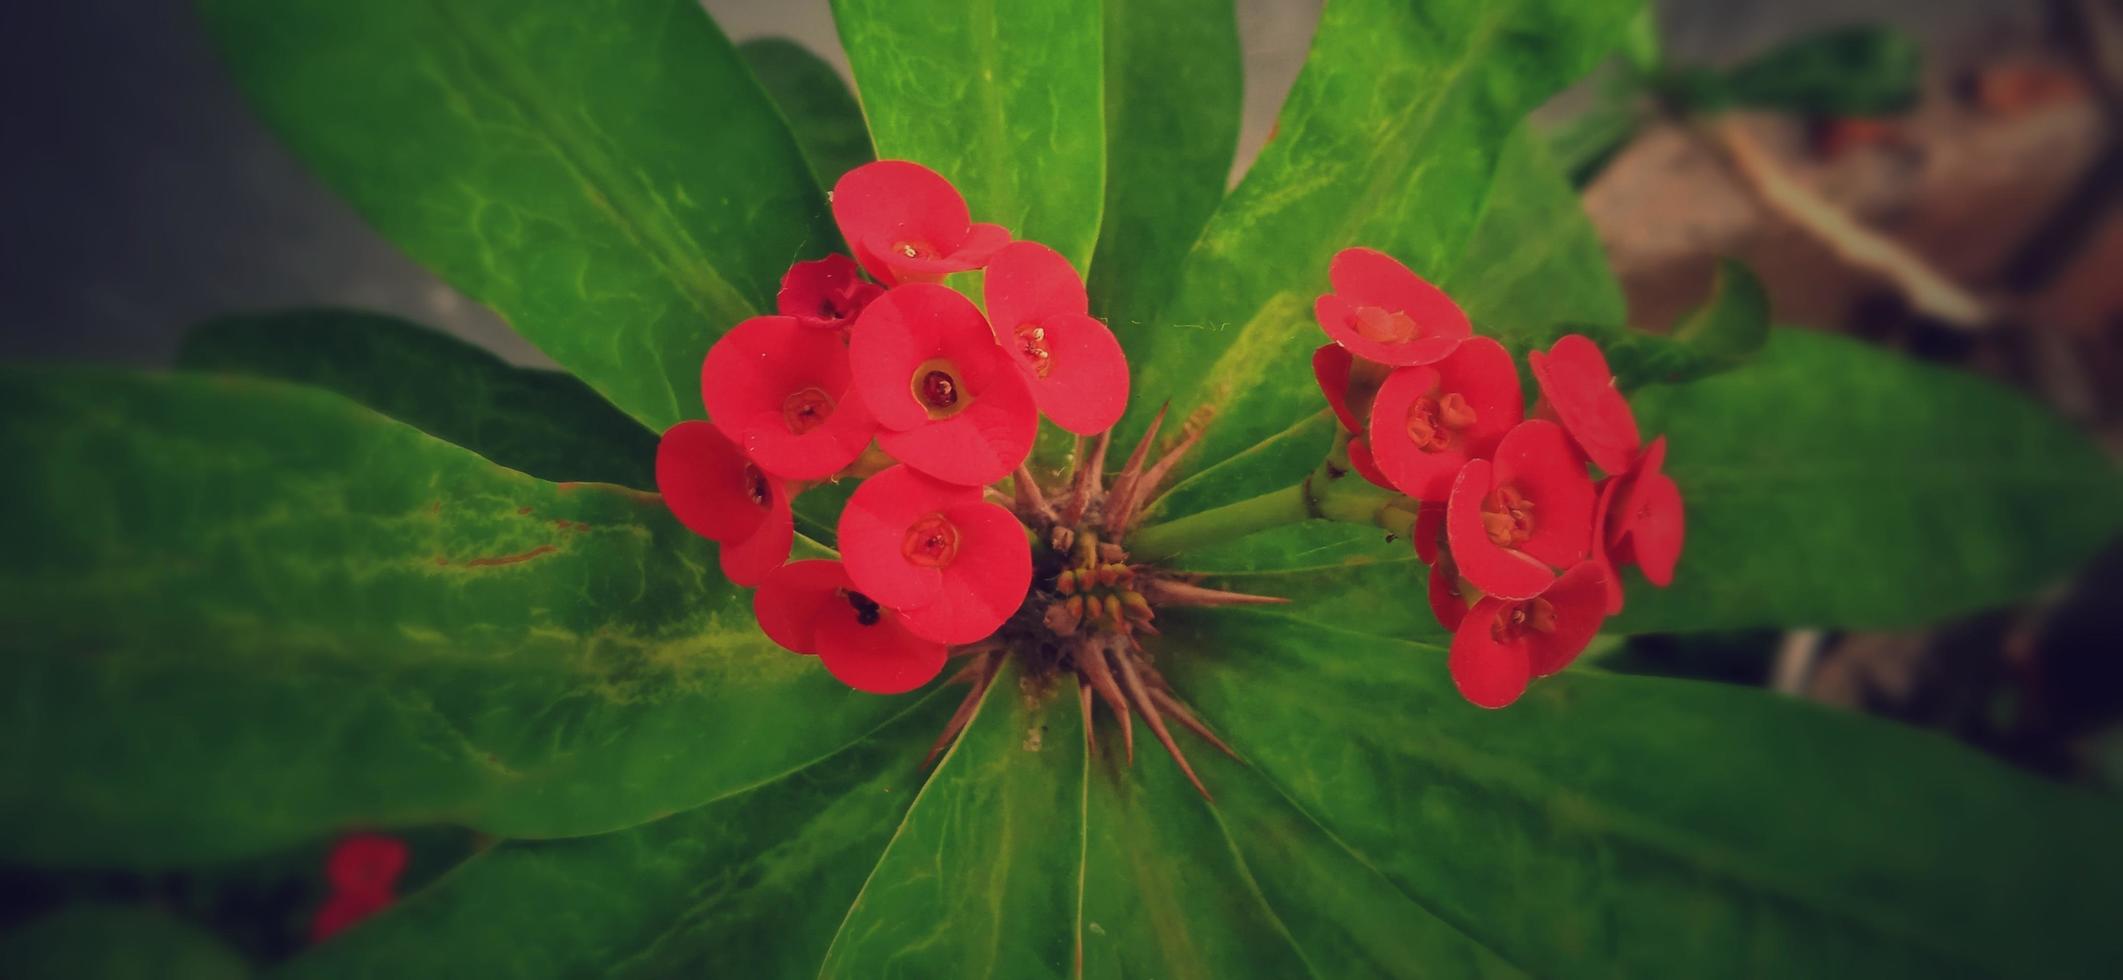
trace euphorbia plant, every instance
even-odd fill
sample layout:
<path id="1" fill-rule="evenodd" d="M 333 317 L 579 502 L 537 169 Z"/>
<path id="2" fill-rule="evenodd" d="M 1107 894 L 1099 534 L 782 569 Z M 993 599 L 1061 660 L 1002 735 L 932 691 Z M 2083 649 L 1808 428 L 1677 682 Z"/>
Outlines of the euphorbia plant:
<path id="1" fill-rule="evenodd" d="M 2009 771 L 1938 738 L 1741 689 L 1557 668 L 1590 636 L 1767 626 L 1896 627 L 2001 604 L 2052 583 L 2114 535 L 2115 468 L 2068 428 L 2011 393 L 1826 335 L 1765 327 L 1760 295 L 1737 269 L 1671 336 L 1632 331 L 1589 229 L 1521 117 L 1615 46 L 1633 12 L 1624 2 L 1335 0 L 1271 143 L 1228 196 L 1238 49 L 1228 4 L 836 2 L 863 112 L 814 74 L 778 73 L 772 99 L 692 0 L 302 4 L 209 0 L 204 16 L 266 120 L 376 225 L 579 377 L 515 369 L 407 324 L 343 313 L 223 321 L 197 332 L 177 373 L 10 368 L 0 389 L 6 483 L 7 858 L 46 868 L 222 869 L 352 833 L 468 826 L 490 843 L 283 965 L 297 975 L 741 975 L 2092 974 L 2110 961 L 2120 868 L 2111 803 Z M 11 951 L 93 934 L 196 950 L 200 936 L 75 914 L 26 930 Z M 1187 761 L 1129 757 L 1133 717 Z M 846 157 L 865 130 L 880 164 Z"/>

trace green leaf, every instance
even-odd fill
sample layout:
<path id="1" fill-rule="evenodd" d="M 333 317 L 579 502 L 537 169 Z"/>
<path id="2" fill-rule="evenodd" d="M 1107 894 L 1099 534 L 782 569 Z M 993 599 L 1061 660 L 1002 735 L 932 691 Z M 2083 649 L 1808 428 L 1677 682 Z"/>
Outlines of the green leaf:
<path id="1" fill-rule="evenodd" d="M 1721 94 L 1731 105 L 1834 116 L 1878 115 L 1905 111 L 1915 104 L 1920 90 L 1923 48 L 1913 36 L 1888 25 L 1859 25 L 1799 37 L 1755 57 L 1722 76 Z"/>
<path id="2" fill-rule="evenodd" d="M 92 904 L 68 907 L 18 926 L 0 938 L 0 974 L 15 980 L 241 980 L 252 972 L 236 953 L 216 937 L 157 910 L 142 907 Z"/>
<path id="3" fill-rule="evenodd" d="M 975 220 L 1003 224 L 1017 237 L 1039 240 L 1068 257 L 1081 272 L 1088 264 L 1099 233 L 1105 166 L 1099 0 L 1062 0 L 1033 4 L 986 0 L 834 0 L 833 9 L 879 158 L 915 160 L 943 174 L 965 195 Z"/>
<path id="4" fill-rule="evenodd" d="M 828 754 L 896 715 L 901 705 L 846 690 L 809 659 L 782 652 L 755 630 L 747 596 L 720 579 L 712 546 L 677 526 L 655 496 L 599 484 L 549 484 L 496 465 L 323 391 L 241 378 L 18 369 L 0 371 L 0 453 L 16 467 L 0 493 L 0 629 L 10 653 L 1 660 L 0 857 L 45 865 L 164 865 L 265 852 L 351 825 L 461 824 L 505 836 L 550 837 L 608 831 L 709 801 Z"/>
<path id="5" fill-rule="evenodd" d="M 1308 60 L 1278 121 L 1278 132 L 1236 191 L 1222 203 L 1185 260 L 1174 299 L 1159 318 L 1160 328 L 1137 342 L 1134 409 L 1124 430 L 1139 431 L 1166 398 L 1180 419 L 1204 405 L 1217 405 L 1217 415 L 1188 468 L 1204 468 L 1240 451 L 1317 409 L 1308 356 L 1320 336 L 1311 314 L 1313 298 L 1326 290 L 1330 257 L 1344 247 L 1363 245 L 1387 251 L 1421 274 L 1439 278 L 1456 264 L 1479 224 L 1503 147 L 1525 113 L 1550 93 L 1584 72 L 1618 41 L 1635 6 L 1625 0 L 1454 0 L 1417 6 L 1393 0 L 1338 0 L 1324 10 Z"/>
<path id="6" fill-rule="evenodd" d="M 2105 918 L 2123 896 L 2123 855 L 2108 844 L 2119 813 L 2114 801 L 2040 782 L 1934 736 L 1746 689 L 1573 670 L 1537 683 L 1523 700 L 1503 712 L 1473 708 L 1454 693 L 1441 647 L 1371 637 L 1273 615 L 1227 610 L 1223 616 L 1172 617 L 1160 661 L 1178 689 L 1322 832 L 1416 903 L 1503 959 L 1535 975 L 1736 976 L 2098 975 L 2123 949 Z"/>
<path id="7" fill-rule="evenodd" d="M 1088 283 L 1094 313 L 1108 319 L 1125 343 L 1155 327 L 1152 317 L 1169 297 L 1183 257 L 1223 195 L 1233 159 L 1239 129 L 1243 72 L 1234 5 L 1228 0 L 1104 0 L 1104 32 L 1106 192 L 1103 223 Z"/>
<path id="8" fill-rule="evenodd" d="M 328 389 L 444 440 L 472 450 L 497 463 L 546 480 L 608 482 L 653 491 L 657 437 L 578 380 L 558 372 L 512 367 L 487 351 L 425 327 L 382 314 L 322 309 L 220 317 L 191 329 L 178 356 L 179 367 L 289 381 Z"/>
<path id="9" fill-rule="evenodd" d="M 869 135 L 857 102 L 838 72 L 826 61 L 794 41 L 783 38 L 762 38 L 738 44 L 738 51 L 787 120 L 819 186 L 830 189 L 842 173 L 874 159 Z"/>
<path id="10" fill-rule="evenodd" d="M 1005 668 L 987 692 L 963 736 L 938 763 L 848 910 L 824 955 L 819 977 L 1060 976 L 1074 959 L 1082 862 L 1087 765 L 1073 682 L 1063 681 L 1043 698 L 1021 692 L 1016 668 Z"/>
<path id="11" fill-rule="evenodd" d="M 1770 336 L 1770 299 L 1755 276 L 1744 265 L 1732 260 L 1720 261 L 1711 295 L 1697 308 L 1683 317 L 1669 334 L 1656 334 L 1626 327 L 1594 323 L 1558 322 L 1505 339 L 1517 351 L 1548 346 L 1565 334 L 1582 334 L 1598 341 L 1620 387 L 1633 390 L 1647 384 L 1691 381 L 1742 365 L 1760 350 Z"/>
<path id="12" fill-rule="evenodd" d="M 503 842 L 354 931 L 295 960 L 285 972 L 298 980 L 391 975 L 515 978 L 813 975 L 828 943 L 924 780 L 917 766 L 955 700 L 955 691 L 923 699 L 896 722 L 843 751 L 717 802 L 617 833 L 582 839 Z"/>
<path id="13" fill-rule="evenodd" d="M 539 348 L 655 431 L 700 414 L 699 363 L 713 339 L 745 317 L 769 309 L 787 263 L 832 249 L 838 237 L 797 144 L 743 62 L 694 0 L 594 0 L 542 6 L 503 0 L 454 0 L 448 3 L 281 3 L 270 0 L 203 0 L 205 18 L 239 84 L 292 148 L 389 238 L 461 290 L 492 307 Z"/>
<path id="14" fill-rule="evenodd" d="M 1427 601 L 1427 572 L 1407 539 L 1389 537 L 1379 528 L 1314 519 L 1263 531 L 1179 558 L 1176 563 L 1186 571 L 1206 575 L 1214 587 L 1289 600 L 1290 604 L 1264 607 L 1260 613 L 1393 639 L 1449 643 L 1449 635 L 1438 623 Z"/>
<path id="15" fill-rule="evenodd" d="M 2072 427 L 2018 395 L 1970 375 L 1923 365 L 1843 338 L 1781 329 L 1749 367 L 1685 385 L 1647 387 L 1632 398 L 1642 432 L 1670 439 L 1665 468 L 1679 486 L 1686 505 L 1687 539 L 1672 587 L 1658 590 L 1629 572 L 1627 607 L 1617 626 L 1633 632 L 1787 626 L 1887 628 L 1914 625 L 2010 602 L 2049 586 L 2102 548 L 2116 534 L 2123 516 L 2114 505 L 2123 489 L 2116 466 Z"/>

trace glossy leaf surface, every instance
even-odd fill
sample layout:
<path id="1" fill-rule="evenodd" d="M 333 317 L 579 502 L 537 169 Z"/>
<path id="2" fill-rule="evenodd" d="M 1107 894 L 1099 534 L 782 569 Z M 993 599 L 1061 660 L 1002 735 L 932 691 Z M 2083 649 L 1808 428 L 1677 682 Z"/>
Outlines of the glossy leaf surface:
<path id="1" fill-rule="evenodd" d="M 286 143 L 386 236 L 458 288 L 492 307 L 534 344 L 653 430 L 701 415 L 698 366 L 712 339 L 747 316 L 770 309 L 788 262 L 825 253 L 837 242 L 825 205 L 795 140 L 736 52 L 694 0 L 598 0 L 538 6 L 506 0 L 458 0 L 448 3 L 280 3 L 267 0 L 204 0 L 205 19 L 237 80 Z"/>
<path id="2" fill-rule="evenodd" d="M 240 980 L 253 974 L 241 957 L 210 933 L 153 908 L 83 903 L 21 923 L 0 937 L 0 974 L 15 980 Z"/>
<path id="3" fill-rule="evenodd" d="M 1001 223 L 1014 237 L 1036 239 L 1068 257 L 1081 273 L 1088 265 L 1098 234 L 1104 196 L 1105 150 L 1100 39 L 1102 14 L 1099 0 L 1063 0 L 1034 4 L 986 0 L 835 0 L 832 7 L 879 158 L 913 160 L 941 173 L 965 195 L 975 221 Z"/>
<path id="4" fill-rule="evenodd" d="M 0 451 L 19 466 L 0 493 L 0 624 L 8 638 L 0 763 L 0 852 L 36 864 L 167 864 L 257 853 L 345 827 L 459 823 L 506 836 L 548 837 L 608 831 L 711 800 L 829 753 L 875 728 L 902 706 L 846 690 L 810 660 L 777 649 L 753 628 L 747 595 L 721 581 L 711 545 L 680 528 L 655 496 L 605 485 L 544 483 L 494 464 L 325 392 L 239 378 L 145 376 L 93 370 L 12 370 L 0 375 Z"/>
<path id="5" fill-rule="evenodd" d="M 217 318 L 192 329 L 177 357 L 181 368 L 289 381 L 327 389 L 503 465 L 546 480 L 607 482 L 650 491 L 655 488 L 653 468 L 657 436 L 572 377 L 558 372 L 510 366 L 490 353 L 443 333 L 386 315 L 340 310 L 299 310 L 280 313 Z"/>
<path id="6" fill-rule="evenodd" d="M 873 159 L 870 138 L 856 99 L 833 66 L 798 43 L 784 38 L 761 38 L 738 44 L 738 51 L 784 116 L 820 188 L 831 188 L 841 174 Z"/>

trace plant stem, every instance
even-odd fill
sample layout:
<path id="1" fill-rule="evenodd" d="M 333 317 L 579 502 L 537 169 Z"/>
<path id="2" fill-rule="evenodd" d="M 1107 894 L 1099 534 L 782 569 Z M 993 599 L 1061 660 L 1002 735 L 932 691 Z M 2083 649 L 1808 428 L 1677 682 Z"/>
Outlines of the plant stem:
<path id="1" fill-rule="evenodd" d="M 1144 528 L 1129 538 L 1127 549 L 1132 560 L 1156 561 L 1281 525 L 1300 522 L 1314 517 L 1305 482 L 1265 494 Z"/>

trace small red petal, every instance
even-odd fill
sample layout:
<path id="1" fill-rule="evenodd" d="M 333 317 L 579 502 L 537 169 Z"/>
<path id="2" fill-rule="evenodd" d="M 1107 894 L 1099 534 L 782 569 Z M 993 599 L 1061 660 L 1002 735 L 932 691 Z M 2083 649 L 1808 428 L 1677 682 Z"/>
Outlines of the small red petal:
<path id="1" fill-rule="evenodd" d="M 1319 347 L 1313 354 L 1313 366 L 1316 380 L 1329 405 L 1346 431 L 1356 433 L 1364 431 L 1365 425 L 1349 404 L 1348 394 L 1354 357 L 1346 349 L 1334 342 Z"/>
<path id="2" fill-rule="evenodd" d="M 1554 625 L 1552 632 L 1526 632 L 1524 640 L 1535 677 L 1549 676 L 1568 666 L 1588 645 L 1604 619 L 1607 594 L 1605 575 L 1598 563 L 1586 560 L 1566 571 L 1538 598 L 1549 603 Z"/>
<path id="3" fill-rule="evenodd" d="M 1521 644 L 1499 642 L 1493 627 L 1498 616 L 1507 613 L 1516 603 L 1491 596 L 1483 598 L 1470 609 L 1455 631 L 1448 662 L 1455 686 L 1470 703 L 1487 708 L 1502 708 L 1513 702 L 1524 692 L 1533 675 L 1528 654 Z"/>
<path id="4" fill-rule="evenodd" d="M 1423 503 L 1418 508 L 1411 532 L 1419 561 L 1427 565 L 1435 565 L 1445 545 L 1445 520 L 1446 506 L 1442 503 Z"/>
<path id="5" fill-rule="evenodd" d="M 1363 436 L 1357 435 L 1350 439 L 1347 446 L 1347 452 L 1352 468 L 1364 479 L 1375 486 L 1388 490 L 1397 490 L 1378 467 L 1373 454 Z"/>
<path id="6" fill-rule="evenodd" d="M 312 919 L 311 928 L 311 942 L 320 943 L 387 908 L 394 899 L 388 892 L 377 894 L 353 892 L 336 892 L 330 896 Z"/>
<path id="7" fill-rule="evenodd" d="M 854 689 L 882 695 L 899 694 L 918 688 L 938 676 L 949 657 L 946 645 L 923 639 L 909 632 L 896 614 L 883 608 L 876 611 L 872 622 L 866 623 L 848 603 L 844 602 L 816 626 L 815 637 L 821 662 L 833 676 Z"/>
<path id="8" fill-rule="evenodd" d="M 1526 599 L 1538 594 L 1554 580 L 1554 572 L 1545 564 L 1521 552 L 1499 546 L 1484 529 L 1482 503 L 1494 487 L 1492 464 L 1486 460 L 1471 460 L 1456 478 L 1448 503 L 1446 526 L 1451 555 L 1465 578 L 1486 595 L 1505 599 Z"/>
<path id="9" fill-rule="evenodd" d="M 1064 256 L 1039 242 L 1017 241 L 1002 247 L 988 264 L 983 286 L 988 316 L 996 326 L 997 341 L 1008 345 L 1018 325 L 1038 322 L 1048 317 L 1063 314 L 1088 314 L 1088 297 L 1081 277 Z"/>
<path id="10" fill-rule="evenodd" d="M 769 515 L 770 507 L 754 500 L 753 495 L 762 485 L 777 482 L 757 472 L 740 450 L 708 421 L 695 420 L 678 423 L 663 434 L 657 450 L 656 479 L 665 504 L 683 525 L 699 535 L 722 543 L 750 536 Z"/>
<path id="11" fill-rule="evenodd" d="M 1115 425 L 1125 411 L 1130 386 L 1127 360 L 1119 343 L 1105 324 L 1087 315 L 1061 314 L 1042 320 L 1039 327 L 1044 333 L 1045 358 L 1027 358 L 1021 346 L 1012 350 L 1039 409 L 1058 427 L 1077 435 L 1095 435 Z M 1039 362 L 1045 363 L 1045 375 L 1040 374 Z"/>
<path id="12" fill-rule="evenodd" d="M 1427 450 L 1411 437 L 1408 418 L 1417 411 L 1417 402 L 1441 397 L 1436 370 L 1428 366 L 1397 368 L 1383 384 L 1373 405 L 1366 439 L 1378 468 L 1398 491 L 1422 501 L 1443 501 L 1449 494 L 1451 484 L 1469 456 L 1454 448 Z"/>
<path id="13" fill-rule="evenodd" d="M 408 848 L 404 841 L 390 836 L 374 834 L 353 834 L 340 840 L 327 858 L 326 876 L 335 891 L 365 894 L 388 894 L 408 862 Z"/>
<path id="14" fill-rule="evenodd" d="M 925 266 L 960 249 L 972 235 L 968 209 L 962 196 L 944 177 L 925 167 L 906 161 L 885 160 L 859 166 L 840 177 L 830 196 L 832 211 L 843 235 L 856 251 L 856 258 L 873 279 L 888 287 L 900 281 L 895 270 L 914 264 Z M 975 244 L 985 248 L 992 233 L 984 231 Z M 923 258 L 906 256 L 899 246 L 911 246 Z M 936 274 L 925 267 L 917 275 Z"/>
<path id="15" fill-rule="evenodd" d="M 848 255 L 834 254 L 821 259 L 794 263 L 784 277 L 777 298 L 777 313 L 794 317 L 806 327 L 821 329 L 840 329 L 850 324 L 866 305 L 884 292 L 881 286 L 859 279 L 857 264 Z"/>
<path id="16" fill-rule="evenodd" d="M 1466 314 L 1442 291 L 1385 254 L 1367 248 L 1349 248 L 1337 253 L 1329 269 L 1335 292 L 1321 297 L 1314 308 L 1321 327 L 1336 341 L 1360 357 L 1397 367 L 1434 363 L 1450 355 L 1473 332 Z M 1397 324 L 1407 336 L 1379 335 L 1362 326 L 1368 310 L 1378 311 Z"/>
<path id="17" fill-rule="evenodd" d="M 857 588 L 882 605 L 897 608 L 925 605 L 934 601 L 945 583 L 943 566 L 919 563 L 907 553 L 909 533 L 923 519 L 981 499 L 981 491 L 977 487 L 952 484 L 932 478 L 901 464 L 885 470 L 863 481 L 849 498 L 837 525 L 837 537 L 847 573 Z M 966 541 L 961 529 L 957 548 L 962 554 Z"/>
<path id="18" fill-rule="evenodd" d="M 771 489 L 770 505 L 766 516 L 752 534 L 733 542 L 723 542 L 719 550 L 719 562 L 726 578 L 734 584 L 749 587 L 757 584 L 768 573 L 786 561 L 792 549 L 794 536 L 790 500 L 785 486 L 778 481 L 769 481 Z"/>
<path id="19" fill-rule="evenodd" d="M 1456 569 L 1449 563 L 1428 565 L 1427 596 L 1432 612 L 1443 628 L 1449 631 L 1456 631 L 1463 621 L 1468 610 L 1468 604 Z"/>
<path id="20" fill-rule="evenodd" d="M 1581 335 L 1572 334 L 1559 339 L 1546 354 L 1534 350 L 1527 357 L 1547 407 L 1568 431 L 1570 437 L 1594 463 L 1611 476 L 1631 469 L 1640 443 L 1639 429 L 1625 397 L 1615 386 L 1614 378 L 1596 343 Z"/>
<path id="21" fill-rule="evenodd" d="M 1682 548 L 1685 528 L 1683 501 L 1679 489 L 1671 478 L 1662 473 L 1651 473 L 1639 478 L 1633 498 L 1634 518 L 1629 535 L 1631 552 L 1651 584 L 1663 587 L 1669 585 Z"/>
<path id="22" fill-rule="evenodd" d="M 763 470 L 787 480 L 815 480 L 829 476 L 853 462 L 869 444 L 878 427 L 853 387 L 847 349 L 835 333 L 803 327 L 793 316 L 754 317 L 737 325 L 711 347 L 701 370 L 703 401 L 715 426 Z"/>
<path id="23" fill-rule="evenodd" d="M 817 650 L 815 631 L 818 623 L 846 601 L 839 591 L 853 589 L 841 563 L 827 560 L 804 560 L 783 565 L 771 571 L 761 580 L 753 598 L 754 617 L 764 633 L 778 645 L 798 654 L 815 654 Z"/>
<path id="24" fill-rule="evenodd" d="M 1029 454 L 1039 421 L 1031 392 L 1013 359 L 996 344 L 988 324 L 969 300 L 947 288 L 926 283 L 896 287 L 868 308 L 852 332 L 850 350 L 857 391 L 885 432 L 878 437 L 879 446 L 903 462 L 943 480 L 980 486 L 1008 476 Z M 947 378 L 956 414 L 939 411 L 936 418 L 916 394 L 931 375 Z"/>
<path id="25" fill-rule="evenodd" d="M 1604 586 L 1605 596 L 1604 606 L 1606 614 L 1611 616 L 1620 613 L 1624 609 L 1625 596 L 1609 541 L 1607 530 L 1610 525 L 1609 514 L 1615 502 L 1622 477 L 1611 477 L 1598 483 L 1595 510 L 1595 522 L 1591 539 L 1590 560 L 1598 565 Z"/>
<path id="26" fill-rule="evenodd" d="M 1543 420 L 1529 420 L 1518 425 L 1500 442 L 1496 450 L 1493 486 L 1510 486 L 1536 504 L 1531 536 L 1517 547 L 1523 552 L 1558 569 L 1575 564 L 1589 554 L 1596 494 L 1590 479 L 1561 428 Z"/>
<path id="27" fill-rule="evenodd" d="M 961 534 L 957 557 L 943 572 L 943 586 L 932 603 L 897 610 L 908 629 L 920 636 L 951 645 L 974 643 L 991 635 L 1023 606 L 1031 583 L 1031 558 L 1025 528 L 1011 512 L 995 504 L 981 501 L 958 505 L 943 514 Z"/>

